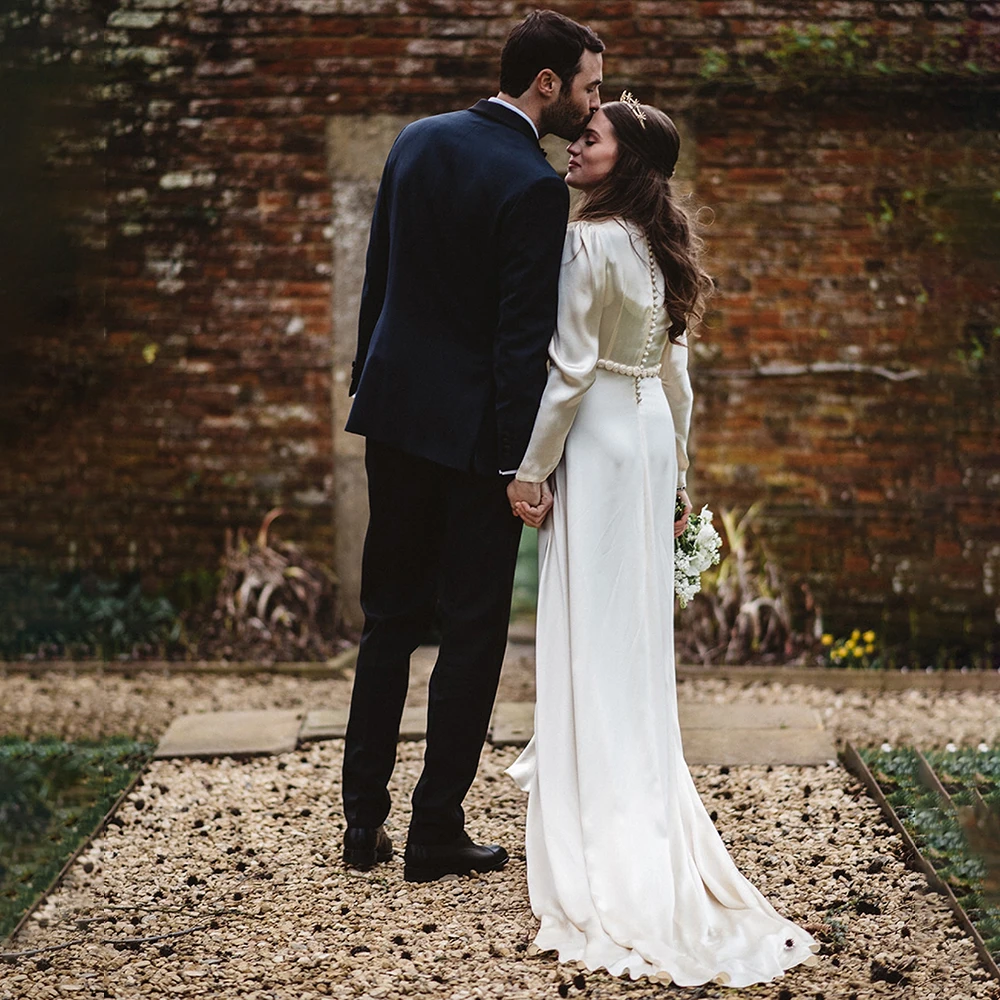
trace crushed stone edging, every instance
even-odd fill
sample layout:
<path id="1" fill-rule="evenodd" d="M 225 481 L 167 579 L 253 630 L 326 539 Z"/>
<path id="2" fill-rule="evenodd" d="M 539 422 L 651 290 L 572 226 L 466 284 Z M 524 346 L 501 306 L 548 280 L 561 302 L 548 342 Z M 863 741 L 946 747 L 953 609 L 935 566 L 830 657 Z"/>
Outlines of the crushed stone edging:
<path id="1" fill-rule="evenodd" d="M 803 685 L 837 690 L 898 691 L 902 690 L 1000 692 L 1000 671 L 963 671 L 959 670 L 909 671 L 853 670 L 846 668 L 796 668 L 777 666 L 701 666 L 677 665 L 676 675 L 679 680 L 696 679 L 712 679 L 747 684 Z M 237 676 L 267 674 L 318 679 L 339 678 L 356 663 L 358 650 L 356 645 L 325 662 L 297 661 L 277 663 L 210 661 L 108 661 L 90 660 L 68 661 L 0 661 L 0 676 L 7 674 L 41 675 L 46 673 L 135 675 L 144 673 Z"/>

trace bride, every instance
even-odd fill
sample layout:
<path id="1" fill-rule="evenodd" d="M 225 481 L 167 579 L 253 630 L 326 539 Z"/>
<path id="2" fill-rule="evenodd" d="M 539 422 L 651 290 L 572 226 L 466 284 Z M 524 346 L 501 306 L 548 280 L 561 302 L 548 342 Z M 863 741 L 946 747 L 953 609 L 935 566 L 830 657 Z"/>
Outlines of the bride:
<path id="1" fill-rule="evenodd" d="M 583 191 L 582 206 L 567 234 L 560 281 L 558 325 L 550 347 L 551 371 L 518 480 L 553 483 L 554 505 L 515 503 L 514 512 L 540 531 L 535 736 L 508 772 L 529 795 L 526 843 L 530 900 L 541 925 L 534 942 L 540 950 L 556 950 L 561 961 L 688 986 L 711 981 L 737 987 L 768 981 L 809 958 L 819 947 L 808 933 L 781 916 L 736 869 L 697 794 L 682 753 L 675 688 L 673 625 L 673 550 L 691 508 L 684 487 L 692 394 L 687 372 L 687 317 L 695 315 L 711 281 L 698 264 L 698 245 L 684 212 L 672 199 L 669 181 L 679 152 L 679 135 L 668 116 L 624 93 L 621 101 L 604 104 L 569 151 L 568 184 Z M 682 500 L 684 515 L 675 523 L 675 496 Z"/>

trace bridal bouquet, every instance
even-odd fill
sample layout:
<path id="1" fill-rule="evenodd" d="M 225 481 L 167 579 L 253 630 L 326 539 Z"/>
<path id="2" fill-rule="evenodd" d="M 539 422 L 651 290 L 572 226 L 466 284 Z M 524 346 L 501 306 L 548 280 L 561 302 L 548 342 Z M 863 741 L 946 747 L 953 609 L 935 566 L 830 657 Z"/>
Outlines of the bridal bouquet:
<path id="1" fill-rule="evenodd" d="M 685 531 L 675 539 L 675 562 L 674 575 L 675 591 L 681 608 L 685 608 L 690 600 L 701 590 L 701 574 L 711 566 L 719 563 L 722 540 L 712 523 L 713 513 L 704 505 L 700 512 L 691 514 Z M 678 513 L 683 513 L 683 506 L 678 503 Z"/>

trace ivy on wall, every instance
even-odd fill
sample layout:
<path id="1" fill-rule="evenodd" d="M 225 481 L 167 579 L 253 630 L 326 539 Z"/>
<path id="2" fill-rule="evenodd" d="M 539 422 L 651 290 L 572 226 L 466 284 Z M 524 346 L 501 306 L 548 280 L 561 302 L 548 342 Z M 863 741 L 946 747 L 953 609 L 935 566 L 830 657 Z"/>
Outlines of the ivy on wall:
<path id="1" fill-rule="evenodd" d="M 1000 52 L 981 37 L 977 22 L 967 22 L 959 36 L 932 35 L 920 32 L 899 36 L 888 35 L 885 24 L 875 26 L 844 21 L 831 25 L 781 25 L 771 39 L 744 52 L 717 46 L 703 49 L 700 76 L 705 82 L 750 85 L 763 90 L 814 89 L 830 85 L 926 83 L 933 78 L 978 86 L 996 85 L 1000 80 Z"/>
<path id="2" fill-rule="evenodd" d="M 1000 191 L 982 187 L 957 186 L 934 188 L 915 186 L 900 188 L 885 188 L 878 192 L 878 203 L 865 216 L 871 232 L 894 255 L 920 258 L 923 262 L 919 290 L 913 299 L 918 306 L 926 306 L 941 296 L 934 290 L 940 275 L 947 275 L 949 285 L 969 277 L 986 285 L 1000 260 Z M 1000 312 L 994 299 L 972 303 L 964 302 L 960 294 L 955 301 L 944 303 L 952 312 L 962 311 L 966 318 L 961 342 L 950 349 L 950 355 L 968 375 L 983 375 L 996 371 L 1000 355 Z"/>

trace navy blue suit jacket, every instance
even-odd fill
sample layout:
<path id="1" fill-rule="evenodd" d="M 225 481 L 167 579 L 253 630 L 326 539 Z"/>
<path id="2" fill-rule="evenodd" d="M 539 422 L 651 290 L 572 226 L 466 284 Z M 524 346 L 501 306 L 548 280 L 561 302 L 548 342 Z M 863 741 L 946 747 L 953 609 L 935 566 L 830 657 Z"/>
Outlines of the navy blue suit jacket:
<path id="1" fill-rule="evenodd" d="M 492 474 L 517 468 L 526 449 L 546 378 L 546 352 L 556 321 L 559 271 L 569 208 L 567 187 L 547 162 L 528 122 L 500 104 L 483 100 L 470 109 L 413 122 L 400 133 L 385 164 L 372 223 L 360 309 L 358 348 L 352 372 L 353 405 L 346 429 L 452 468 Z"/>

